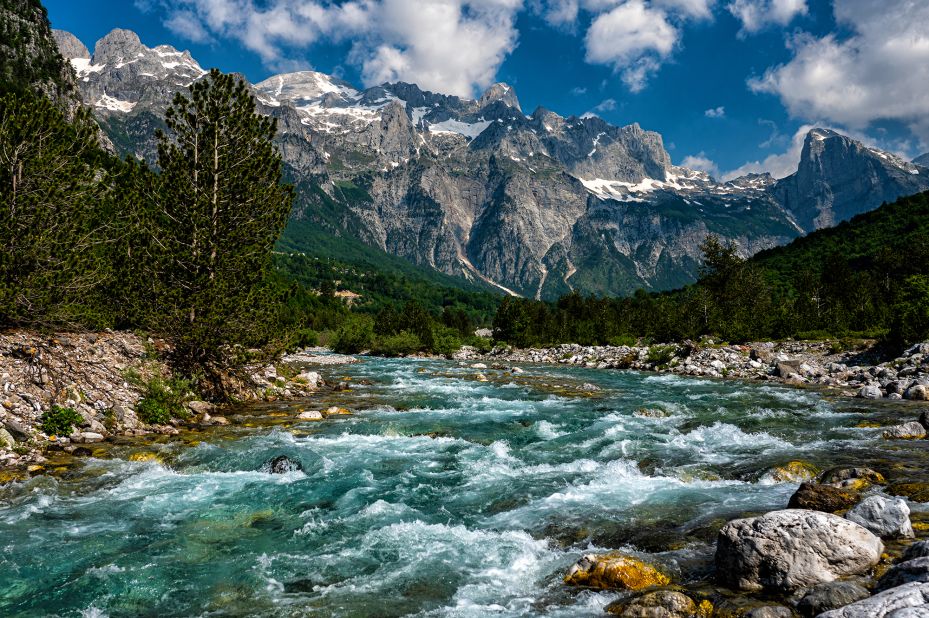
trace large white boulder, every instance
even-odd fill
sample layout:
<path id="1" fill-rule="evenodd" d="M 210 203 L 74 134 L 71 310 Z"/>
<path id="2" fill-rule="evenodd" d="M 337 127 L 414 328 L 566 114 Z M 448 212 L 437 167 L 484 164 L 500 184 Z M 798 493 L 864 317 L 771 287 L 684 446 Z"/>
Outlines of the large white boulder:
<path id="1" fill-rule="evenodd" d="M 872 495 L 863 500 L 846 514 L 847 519 L 866 528 L 875 534 L 885 538 L 914 538 L 914 532 L 909 518 L 910 510 L 905 501 L 901 498 L 890 499 L 877 495 Z"/>
<path id="2" fill-rule="evenodd" d="M 768 513 L 759 517 L 734 520 L 726 524 L 719 532 L 715 562 L 718 580 L 732 588 L 751 591 L 763 590 L 788 593 L 845 577 L 865 573 L 879 562 L 884 547 L 880 539 L 862 526 L 838 516 L 824 512 L 799 509 L 788 509 Z"/>

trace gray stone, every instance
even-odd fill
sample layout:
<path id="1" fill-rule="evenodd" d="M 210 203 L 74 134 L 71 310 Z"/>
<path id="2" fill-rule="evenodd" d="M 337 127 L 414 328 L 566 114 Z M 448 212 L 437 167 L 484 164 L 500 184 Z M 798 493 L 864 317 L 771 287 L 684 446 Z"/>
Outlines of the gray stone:
<path id="1" fill-rule="evenodd" d="M 861 398 L 870 399 L 879 399 L 883 398 L 883 394 L 879 385 L 865 385 L 857 392 L 857 397 Z"/>
<path id="2" fill-rule="evenodd" d="M 801 361 L 797 360 L 783 360 L 785 361 L 780 361 L 775 364 L 776 372 L 779 377 L 786 379 L 792 375 L 799 374 Z"/>
<path id="3" fill-rule="evenodd" d="M 717 576 L 723 584 L 733 588 L 751 591 L 770 591 L 788 593 L 840 578 L 864 573 L 879 562 L 883 547 L 881 540 L 863 527 L 837 516 L 817 511 L 789 509 L 767 513 L 762 516 L 731 521 L 719 531 L 715 561 Z"/>
<path id="4" fill-rule="evenodd" d="M 208 413 L 214 410 L 215 405 L 211 403 L 203 401 L 191 401 L 186 404 L 187 408 L 191 410 L 195 414 L 201 414 Z"/>
<path id="5" fill-rule="evenodd" d="M 866 528 L 875 534 L 884 538 L 911 538 L 915 536 L 909 517 L 910 509 L 902 498 L 887 498 L 877 495 L 872 495 L 863 500 L 846 514 L 847 519 Z"/>
<path id="6" fill-rule="evenodd" d="M 929 583 L 929 557 L 920 557 L 898 564 L 894 566 L 882 576 L 878 583 L 877 590 L 882 591 L 897 587 L 906 584 L 915 582 L 924 583 Z"/>
<path id="7" fill-rule="evenodd" d="M 280 455 L 264 463 L 259 469 L 259 471 L 274 474 L 282 474 L 299 471 L 303 471 L 303 465 L 298 461 L 283 455 Z"/>
<path id="8" fill-rule="evenodd" d="M 929 540 L 924 540 L 911 544 L 906 550 L 900 562 L 904 562 L 918 558 L 929 557 Z"/>
<path id="9" fill-rule="evenodd" d="M 916 582 L 890 589 L 842 608 L 823 613 L 818 618 L 926 618 L 929 614 L 929 584 Z"/>
<path id="10" fill-rule="evenodd" d="M 891 426 L 885 429 L 881 436 L 886 439 L 921 439 L 926 437 L 927 431 L 925 427 L 918 421 L 913 421 L 902 424 Z"/>
<path id="11" fill-rule="evenodd" d="M 853 582 L 841 582 L 836 581 L 822 584 L 815 586 L 803 596 L 796 606 L 797 611 L 803 618 L 811 618 L 829 610 L 837 609 L 869 597 L 870 593 L 867 589 Z"/>
<path id="12" fill-rule="evenodd" d="M 925 401 L 929 400 L 929 388 L 921 384 L 915 384 L 907 389 L 903 396 L 908 400 Z"/>
<path id="13" fill-rule="evenodd" d="M 96 443 L 101 442 L 105 440 L 105 438 L 102 434 L 94 432 L 79 432 L 80 440 L 78 441 L 85 443 Z"/>
<path id="14" fill-rule="evenodd" d="M 14 419 L 6 418 L 3 423 L 5 427 L 14 438 L 25 441 L 31 439 L 31 434 L 24 426 Z"/>
<path id="15" fill-rule="evenodd" d="M 752 609 L 744 614 L 744 618 L 792 618 L 793 614 L 790 609 L 784 606 L 778 606 L 770 605 Z"/>
<path id="16" fill-rule="evenodd" d="M 8 447 L 12 447 L 16 442 L 13 436 L 4 428 L 0 427 L 0 442 L 2 442 L 4 446 Z"/>

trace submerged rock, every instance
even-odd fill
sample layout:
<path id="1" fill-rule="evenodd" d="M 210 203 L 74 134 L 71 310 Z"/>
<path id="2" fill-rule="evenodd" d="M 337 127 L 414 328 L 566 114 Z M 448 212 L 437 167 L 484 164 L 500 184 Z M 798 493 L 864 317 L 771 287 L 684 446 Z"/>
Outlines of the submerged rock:
<path id="1" fill-rule="evenodd" d="M 717 577 L 723 584 L 736 589 L 788 593 L 843 577 L 864 573 L 879 562 L 883 547 L 881 540 L 863 527 L 835 515 L 809 510 L 790 509 L 771 512 L 759 517 L 734 520 L 725 525 L 719 532 L 715 557 Z"/>
<path id="2" fill-rule="evenodd" d="M 275 474 L 282 474 L 299 471 L 303 471 L 303 467 L 301 463 L 286 456 L 280 455 L 264 463 L 259 469 L 260 472 Z"/>
<path id="3" fill-rule="evenodd" d="M 791 461 L 783 465 L 772 468 L 765 476 L 776 482 L 798 482 L 812 480 L 818 474 L 818 469 L 811 464 L 801 461 Z"/>
<path id="4" fill-rule="evenodd" d="M 875 534 L 885 538 L 914 538 L 914 532 L 909 517 L 910 510 L 905 501 L 900 498 L 890 499 L 875 495 L 866 498 L 847 513 L 846 518 L 866 528 Z"/>
<path id="5" fill-rule="evenodd" d="M 848 509 L 852 507 L 858 502 L 860 493 L 857 489 L 848 489 L 825 484 L 811 483 L 802 483 L 798 489 L 791 497 L 788 504 L 788 509 L 807 509 L 831 513 Z"/>
<path id="6" fill-rule="evenodd" d="M 689 618 L 700 616 L 697 604 L 689 597 L 681 592 L 670 590 L 657 590 L 629 599 L 622 599 L 609 605 L 604 609 L 607 613 L 628 618 Z"/>
<path id="7" fill-rule="evenodd" d="M 867 481 L 874 484 L 882 484 L 886 483 L 884 476 L 878 472 L 870 468 L 864 467 L 839 467 L 829 469 L 821 474 L 818 481 L 825 484 L 835 484 L 854 479 Z"/>
<path id="8" fill-rule="evenodd" d="M 926 615 L 925 609 L 929 602 L 929 583 L 910 583 L 882 592 L 871 597 L 841 608 L 823 613 L 819 618 L 891 618 L 916 618 Z M 912 609 L 916 611 L 906 611 Z"/>
<path id="9" fill-rule="evenodd" d="M 870 593 L 867 589 L 853 582 L 828 582 L 814 587 L 801 598 L 796 607 L 797 612 L 804 618 L 812 618 L 824 612 L 843 607 L 869 597 Z"/>
<path id="10" fill-rule="evenodd" d="M 670 584 L 670 578 L 651 565 L 639 559 L 619 553 L 611 553 L 601 555 L 589 554 L 582 557 L 569 571 L 564 580 L 565 584 L 605 589 L 618 589 L 639 590 L 650 586 Z"/>
<path id="11" fill-rule="evenodd" d="M 912 421 L 902 424 L 888 427 L 882 434 L 882 437 L 886 439 L 920 439 L 925 438 L 927 434 L 926 429 L 922 424 L 917 421 Z"/>
<path id="12" fill-rule="evenodd" d="M 881 591 L 896 587 L 913 582 L 929 583 L 929 557 L 920 557 L 898 564 L 893 567 L 882 576 L 878 583 L 877 590 Z"/>

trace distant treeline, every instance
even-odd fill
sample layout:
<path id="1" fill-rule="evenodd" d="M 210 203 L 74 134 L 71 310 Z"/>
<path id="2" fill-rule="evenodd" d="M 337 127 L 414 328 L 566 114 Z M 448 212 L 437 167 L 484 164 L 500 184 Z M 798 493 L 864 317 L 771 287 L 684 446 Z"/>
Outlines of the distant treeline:
<path id="1" fill-rule="evenodd" d="M 784 247 L 765 251 L 747 260 L 738 257 L 736 248 L 710 236 L 703 245 L 704 263 L 699 282 L 676 291 L 649 294 L 641 291 L 629 298 L 613 299 L 568 295 L 553 304 L 522 299 L 505 298 L 493 320 L 495 339 L 523 347 L 571 342 L 589 345 L 629 343 L 639 338 L 660 341 L 678 341 L 708 336 L 731 342 L 792 338 L 880 337 L 893 346 L 929 338 L 929 192 L 902 199 L 828 229 L 817 231 Z"/>

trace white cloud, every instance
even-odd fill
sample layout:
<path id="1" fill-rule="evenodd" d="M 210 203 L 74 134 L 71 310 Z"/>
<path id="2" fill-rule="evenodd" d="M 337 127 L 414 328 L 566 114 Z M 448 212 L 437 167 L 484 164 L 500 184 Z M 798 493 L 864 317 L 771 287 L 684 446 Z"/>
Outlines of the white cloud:
<path id="1" fill-rule="evenodd" d="M 785 64 L 771 68 L 761 77 L 748 81 L 753 91 L 777 94 L 793 116 L 806 119 L 822 119 L 861 130 L 878 120 L 896 120 L 905 123 L 921 140 L 924 148 L 929 142 L 929 42 L 929 3 L 909 0 L 888 0 L 876 3 L 869 0 L 835 0 L 836 19 L 854 32 L 844 40 L 832 34 L 820 38 L 804 35 L 796 37 L 789 42 L 794 57 Z"/>
<path id="2" fill-rule="evenodd" d="M 795 132 L 786 151 L 782 153 L 771 154 L 764 159 L 748 162 L 736 169 L 722 174 L 722 180 L 727 181 L 749 173 L 760 173 L 769 172 L 774 178 L 782 178 L 796 172 L 806 134 L 815 126 L 811 125 L 804 125 Z"/>
<path id="3" fill-rule="evenodd" d="M 613 111 L 617 108 L 617 102 L 613 98 L 609 98 L 602 101 L 596 106 L 594 107 L 594 111 L 598 112 Z"/>
<path id="4" fill-rule="evenodd" d="M 681 163 L 681 166 L 690 169 L 705 172 L 715 177 L 719 175 L 719 169 L 717 164 L 708 157 L 707 158 L 706 154 L 702 151 L 696 155 L 689 155 L 684 158 Z"/>
<path id="5" fill-rule="evenodd" d="M 358 65 L 367 85 L 399 80 L 414 82 L 427 89 L 470 97 L 493 82 L 498 68 L 508 54 L 515 48 L 518 36 L 515 26 L 516 15 L 522 8 L 523 0 L 431 0 L 425 3 L 414 0 L 352 0 L 339 4 L 315 0 L 270 0 L 260 3 L 255 0 L 159 0 L 166 12 L 165 25 L 180 35 L 198 41 L 210 36 L 234 38 L 259 55 L 267 67 L 277 68 L 291 64 L 292 55 L 320 41 L 354 41 L 349 61 Z"/>
<path id="6" fill-rule="evenodd" d="M 718 107 L 705 110 L 704 114 L 707 118 L 711 118 L 716 119 L 725 117 L 725 106 L 719 106 Z"/>
<path id="7" fill-rule="evenodd" d="M 715 0 L 652 0 L 652 4 L 657 7 L 665 9 L 671 12 L 677 12 L 690 17 L 701 19 L 707 19 L 711 17 L 712 13 L 712 9 L 715 4 Z"/>
<path id="8" fill-rule="evenodd" d="M 779 25 L 784 26 L 790 23 L 796 16 L 806 14 L 808 10 L 805 0 L 734 0 L 727 5 L 728 11 L 742 23 L 742 34 L 756 32 L 770 25 Z"/>
<path id="9" fill-rule="evenodd" d="M 679 32 L 669 21 L 665 12 L 647 5 L 641 0 L 630 0 L 595 18 L 586 35 L 586 58 L 588 62 L 612 66 L 633 93 L 640 91 L 645 87 L 648 78 L 671 53 L 678 40 Z"/>

